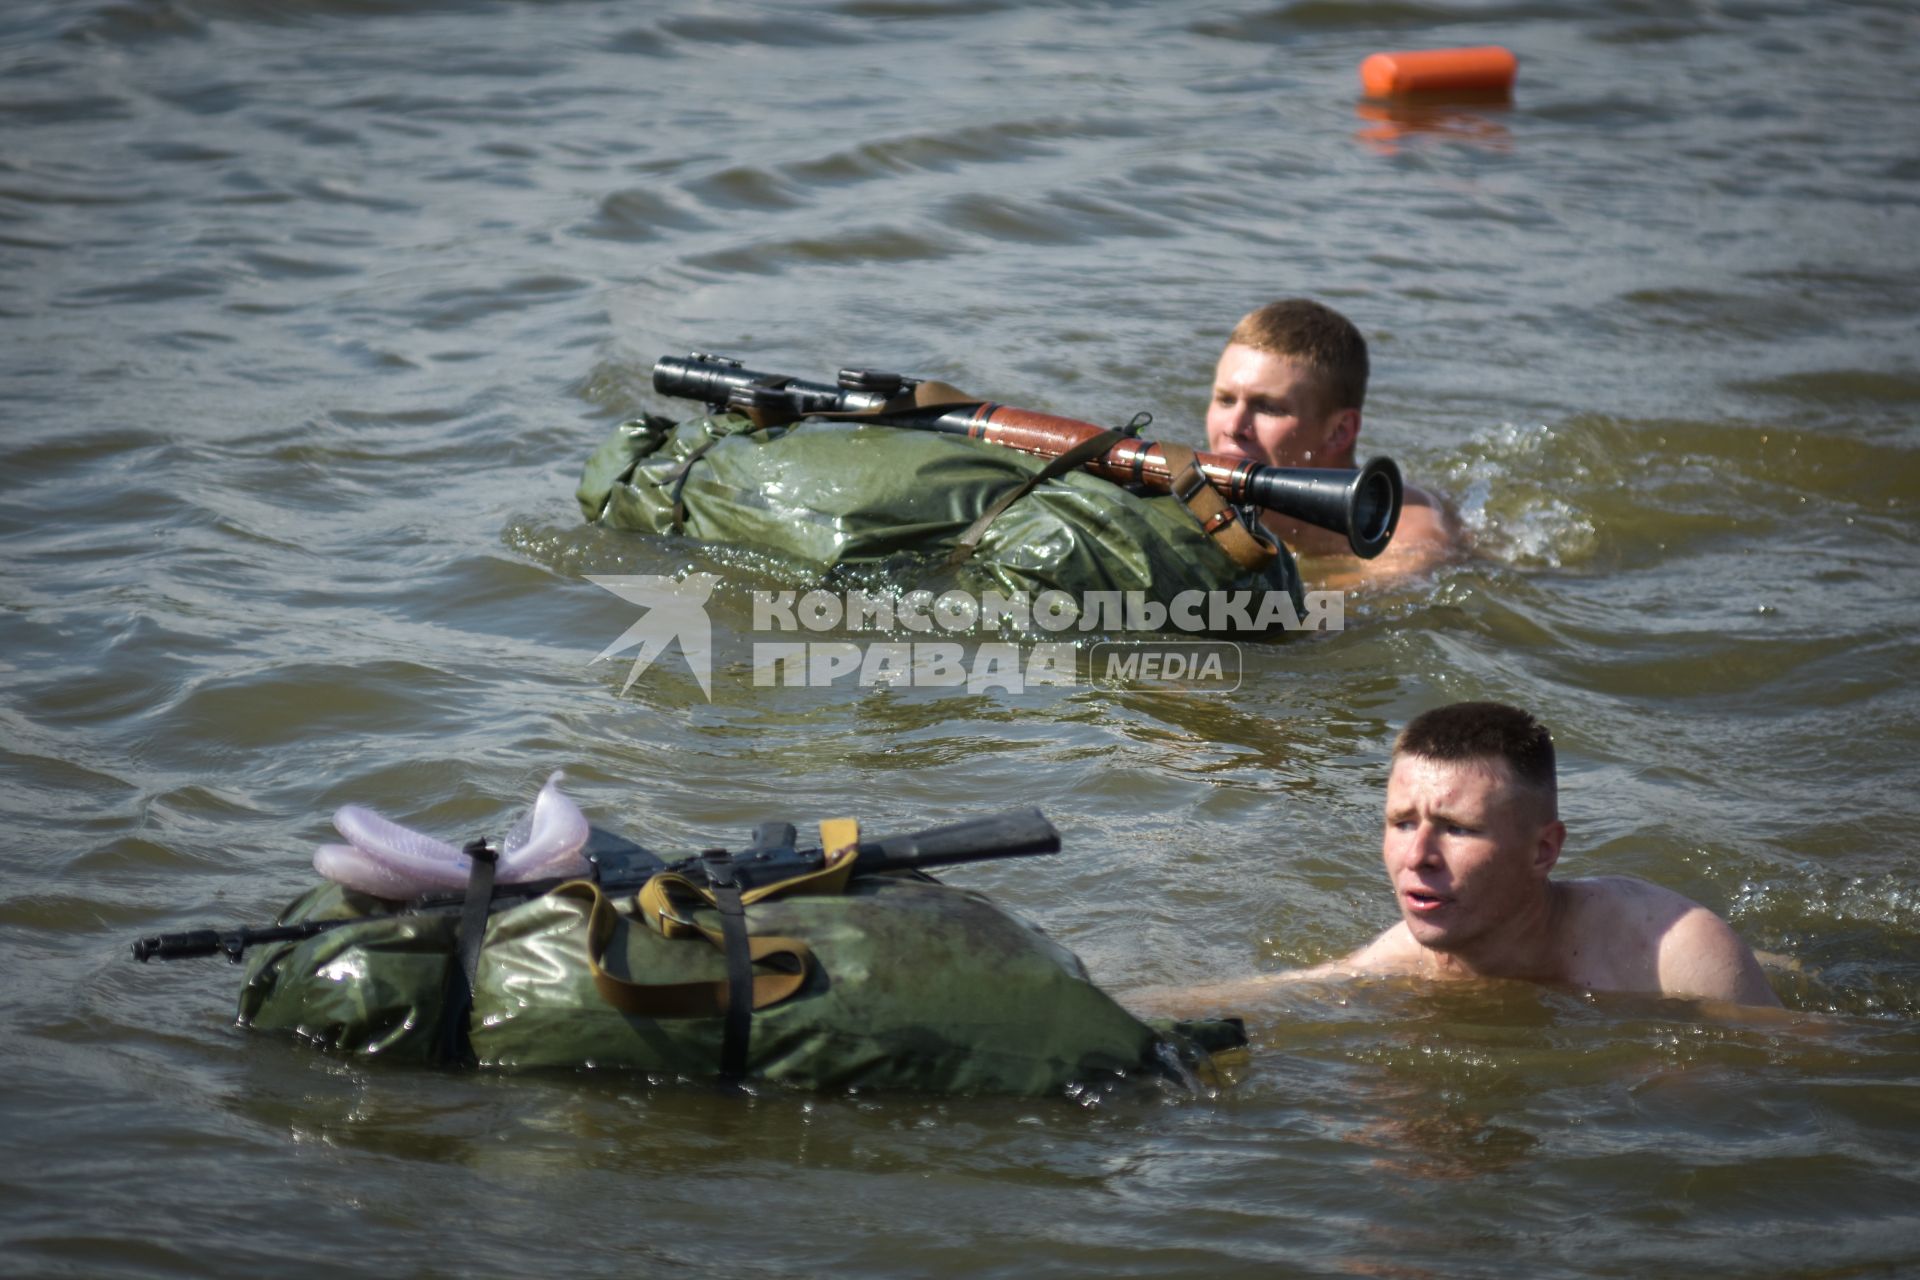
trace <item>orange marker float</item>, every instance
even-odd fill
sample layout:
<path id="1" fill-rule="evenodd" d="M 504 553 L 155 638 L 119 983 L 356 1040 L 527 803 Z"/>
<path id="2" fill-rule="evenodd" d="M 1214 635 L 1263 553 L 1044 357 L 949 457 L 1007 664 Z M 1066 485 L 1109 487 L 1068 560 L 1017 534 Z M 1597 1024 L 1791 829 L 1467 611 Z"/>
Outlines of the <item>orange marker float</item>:
<path id="1" fill-rule="evenodd" d="M 1517 58 L 1510 50 L 1499 46 L 1372 54 L 1359 65 L 1365 94 L 1374 98 L 1443 97 L 1505 100 L 1510 97 L 1517 69 Z"/>

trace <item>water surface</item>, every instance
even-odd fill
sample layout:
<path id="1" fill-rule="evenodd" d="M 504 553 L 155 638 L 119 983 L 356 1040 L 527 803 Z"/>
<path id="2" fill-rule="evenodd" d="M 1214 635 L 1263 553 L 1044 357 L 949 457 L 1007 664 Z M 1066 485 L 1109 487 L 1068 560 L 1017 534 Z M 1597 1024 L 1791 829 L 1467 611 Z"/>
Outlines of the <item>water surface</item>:
<path id="1" fill-rule="evenodd" d="M 1920 300 L 1915 15 L 1905 4 L 1133 3 L 361 3 L 344 0 L 28 0 L 0 14 L 0 792 L 11 836 L 0 856 L 1 1257 L 14 1275 L 713 1273 L 1620 1275 L 1892 1274 L 1920 1264 L 1920 900 L 1912 889 Z M 230 969 L 134 966 L 126 941 L 162 929 L 263 919 L 302 885 L 332 808 L 353 800 L 451 836 L 502 824 L 558 766 L 593 819 L 671 851 L 742 839 L 754 821 L 852 814 L 885 831 L 1038 804 L 1068 836 L 1066 857 L 954 873 L 1043 924 L 1115 988 L 1216 979 L 1338 956 L 1391 918 L 1374 852 L 1391 734 L 1424 707 L 1469 696 L 1524 702 L 1556 729 L 1574 872 L 1647 875 L 1711 905 L 1779 963 L 1788 1023 L 1526 988 L 1436 992 L 1384 984 L 1303 985 L 1260 1014 L 1244 1077 L 1216 1098 L 925 1099 L 714 1093 L 592 1074 L 508 1078 L 356 1065 L 234 1029 Z M 746 638 L 749 590 L 785 582 L 779 569 L 695 546 L 582 528 L 570 497 L 581 460 L 616 420 L 650 408 L 653 359 L 699 346 L 814 378 L 851 363 L 939 376 L 996 398 L 1197 441 L 1213 356 L 1239 313 L 1302 292 L 1346 310 L 1374 345 L 1365 441 L 1459 503 L 1479 553 L 1434 579 L 1354 599 L 1344 633 L 1248 650 L 1246 685 L 1229 701 L 1090 687 L 1014 698 L 900 690 L 757 690 L 723 669 L 711 699 L 669 666 L 620 693 L 625 662 L 591 662 L 635 617 L 585 574 L 717 572 L 720 639 Z M 1373 50 L 1492 42 L 1515 48 L 1523 70 L 1513 105 L 1385 112 L 1358 104 L 1356 64 Z"/>

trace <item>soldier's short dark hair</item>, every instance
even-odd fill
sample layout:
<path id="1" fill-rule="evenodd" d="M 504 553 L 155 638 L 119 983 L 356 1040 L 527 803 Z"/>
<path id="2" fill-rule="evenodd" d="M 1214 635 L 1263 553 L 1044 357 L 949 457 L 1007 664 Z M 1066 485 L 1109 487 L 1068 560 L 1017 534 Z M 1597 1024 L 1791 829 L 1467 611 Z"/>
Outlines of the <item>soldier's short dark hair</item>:
<path id="1" fill-rule="evenodd" d="M 1532 714 L 1519 708 L 1496 702 L 1461 702 L 1429 710 L 1409 721 L 1396 740 L 1394 755 L 1449 762 L 1497 760 L 1504 762 L 1517 782 L 1543 799 L 1549 818 L 1557 815 L 1556 757 L 1551 734 Z"/>

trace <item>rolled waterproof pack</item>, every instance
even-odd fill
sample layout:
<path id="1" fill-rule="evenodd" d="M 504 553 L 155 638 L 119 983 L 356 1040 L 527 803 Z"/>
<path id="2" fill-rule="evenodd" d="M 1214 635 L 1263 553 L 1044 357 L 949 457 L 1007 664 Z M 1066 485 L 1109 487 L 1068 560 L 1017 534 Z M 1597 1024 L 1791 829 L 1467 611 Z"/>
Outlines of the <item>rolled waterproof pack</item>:
<path id="1" fill-rule="evenodd" d="M 709 1004 L 729 980 L 724 949 L 697 936 L 671 936 L 643 919 L 645 894 L 616 902 L 584 880 L 495 913 L 486 927 L 465 1015 L 447 993 L 458 988 L 455 915 L 416 913 L 332 883 L 308 891 L 283 912 L 280 923 L 344 919 L 348 925 L 252 950 L 239 1000 L 239 1021 L 258 1030 L 283 1032 L 352 1056 L 418 1064 L 465 1061 L 492 1068 L 595 1068 L 699 1081 L 727 1075 L 806 1089 L 881 1089 L 943 1094 L 1045 1095 L 1125 1078 L 1193 1082 L 1209 1072 L 1209 1052 L 1245 1043 L 1235 1022 L 1145 1025 L 1092 983 L 1074 954 L 979 894 L 910 875 L 886 874 L 851 878 L 839 890 L 767 895 L 747 905 L 743 918 L 771 987 L 764 1007 L 757 989 L 742 1061 L 726 1073 L 727 1009 Z M 721 932 L 720 909 L 698 899 L 676 909 L 694 934 Z M 793 946 L 805 956 L 798 966 L 780 963 Z M 639 991 L 656 1011 L 636 1012 Z"/>
<path id="2" fill-rule="evenodd" d="M 1092 983 L 1074 955 L 981 895 L 940 884 L 924 868 L 1059 853 L 1062 837 L 1037 809 L 1014 810 L 872 839 L 849 817 L 820 821 L 818 846 L 802 847 L 792 823 L 763 821 L 740 852 L 713 847 L 673 861 L 581 820 L 554 775 L 504 843 L 523 852 L 521 869 L 559 870 L 554 878 L 499 883 L 500 847 L 484 836 L 463 847 L 469 878 L 463 890 L 388 898 L 333 879 L 299 896 L 272 925 L 202 928 L 137 938 L 131 952 L 141 962 L 222 955 L 247 963 L 237 1021 L 260 1030 L 286 1032 L 333 1051 L 390 1062 L 504 1068 L 617 1069 L 679 1079 L 950 1093 L 1048 1094 L 1128 1080 L 1170 1081 L 1192 1090 L 1214 1079 L 1215 1054 L 1247 1043 L 1238 1020 L 1143 1024 Z M 424 844 L 433 838 L 370 814 L 347 812 L 336 824 L 370 864 L 395 877 L 425 848 L 435 875 L 446 854 Z"/>
<path id="3" fill-rule="evenodd" d="M 1036 482 L 1048 459 L 965 438 L 870 424 L 813 420 L 763 430 L 741 415 L 718 412 L 679 422 L 652 416 L 622 424 L 588 461 L 576 496 L 585 519 L 606 527 L 662 535 L 679 534 L 787 557 L 814 573 L 842 566 L 881 566 L 919 559 L 942 572 L 963 589 L 1011 593 L 1126 591 L 1167 604 L 1184 591 L 1283 590 L 1300 606 L 1301 580 L 1285 547 L 1257 570 L 1237 564 L 1176 496 L 1142 494 L 1085 472 L 1071 471 Z M 1017 489 L 1020 495 L 994 515 L 963 562 L 941 563 L 986 514 Z"/>

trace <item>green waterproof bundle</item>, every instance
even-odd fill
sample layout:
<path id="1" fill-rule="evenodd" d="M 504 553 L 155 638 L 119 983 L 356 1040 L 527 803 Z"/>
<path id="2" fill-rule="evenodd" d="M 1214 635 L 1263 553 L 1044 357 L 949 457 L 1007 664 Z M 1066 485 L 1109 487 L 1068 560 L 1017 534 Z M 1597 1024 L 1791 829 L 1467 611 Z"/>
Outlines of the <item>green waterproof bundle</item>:
<path id="1" fill-rule="evenodd" d="M 746 927 L 756 939 L 811 952 L 775 1000 L 752 1013 L 743 1077 L 803 1088 L 1044 1095 L 1127 1075 L 1185 1079 L 1210 1065 L 1205 1051 L 1242 1043 L 1236 1023 L 1184 1024 L 1156 1029 L 1136 1019 L 1090 981 L 1074 954 L 980 895 L 909 874 L 856 877 L 835 890 L 768 897 L 746 907 Z M 617 1009 L 608 987 L 681 993 L 726 985 L 724 949 L 699 936 L 668 936 L 637 918 L 639 898 L 607 899 L 583 881 L 493 914 L 483 937 L 468 1016 L 449 1028 L 449 1011 L 461 1005 L 455 915 L 416 914 L 328 883 L 301 896 L 281 916 L 281 923 L 359 917 L 356 923 L 252 951 L 239 1001 L 239 1021 L 257 1029 L 288 1032 L 348 1054 L 417 1063 L 465 1060 L 496 1068 L 608 1068 L 695 1080 L 720 1075 L 725 1018 L 690 1008 L 685 1016 L 646 1016 Z M 697 903 L 686 918 L 696 932 L 718 933 L 718 911 Z"/>
<path id="2" fill-rule="evenodd" d="M 740 414 L 717 414 L 678 423 L 652 416 L 622 424 L 588 461 L 577 495 L 585 519 L 616 529 L 691 537 L 781 554 L 817 567 L 880 565 L 908 559 L 948 560 L 959 538 L 987 511 L 1045 469 L 1048 459 L 962 437 L 881 425 L 815 420 L 761 430 Z M 1284 547 L 1263 571 L 1243 570 L 1203 529 L 1198 518 L 1174 496 L 1138 494 L 1085 472 L 1070 471 L 1033 486 L 992 519 L 969 558 L 947 566 L 963 586 L 979 592 L 1137 592 L 1166 606 L 1184 591 L 1284 590 L 1300 605 L 1299 575 Z"/>

